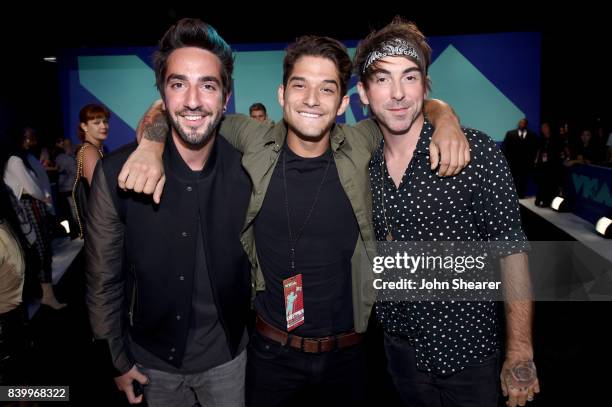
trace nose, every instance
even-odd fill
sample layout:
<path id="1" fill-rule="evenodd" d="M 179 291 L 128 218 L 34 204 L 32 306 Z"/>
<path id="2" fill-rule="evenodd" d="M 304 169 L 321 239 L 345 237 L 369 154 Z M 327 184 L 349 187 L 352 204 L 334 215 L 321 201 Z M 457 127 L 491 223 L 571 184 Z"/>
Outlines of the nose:
<path id="1" fill-rule="evenodd" d="M 392 84 L 391 93 L 391 97 L 395 100 L 402 100 L 405 96 L 404 90 L 401 84 L 393 80 Z"/>
<path id="2" fill-rule="evenodd" d="M 199 108 L 201 105 L 199 88 L 196 86 L 190 86 L 187 92 L 185 103 L 186 107 L 193 110 Z"/>
<path id="3" fill-rule="evenodd" d="M 306 91 L 305 97 L 304 100 L 304 104 L 310 107 L 318 106 L 319 104 L 319 90 L 315 87 L 309 87 Z"/>

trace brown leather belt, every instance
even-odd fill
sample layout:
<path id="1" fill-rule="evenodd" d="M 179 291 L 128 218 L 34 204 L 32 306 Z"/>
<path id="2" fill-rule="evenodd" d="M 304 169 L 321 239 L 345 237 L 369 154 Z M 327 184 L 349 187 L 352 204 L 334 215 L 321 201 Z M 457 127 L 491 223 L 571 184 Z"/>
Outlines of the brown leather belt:
<path id="1" fill-rule="evenodd" d="M 288 333 L 273 326 L 265 321 L 258 315 L 256 319 L 256 329 L 261 335 L 267 338 L 279 343 L 283 346 L 287 344 L 293 348 L 300 350 L 307 353 L 317 353 L 328 352 L 336 349 L 340 349 L 355 345 L 362 341 L 363 335 L 352 331 L 336 335 L 317 338 L 307 338 L 289 334 Z"/>

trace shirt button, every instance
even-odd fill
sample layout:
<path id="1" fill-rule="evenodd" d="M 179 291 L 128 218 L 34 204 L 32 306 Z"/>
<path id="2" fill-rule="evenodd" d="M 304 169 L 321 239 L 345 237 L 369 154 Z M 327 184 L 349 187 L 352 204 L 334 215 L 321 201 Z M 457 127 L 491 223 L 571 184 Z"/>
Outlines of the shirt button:
<path id="1" fill-rule="evenodd" d="M 168 360 L 172 361 L 174 359 L 173 356 L 169 356 L 168 359 Z"/>
<path id="2" fill-rule="evenodd" d="M 187 232 L 183 232 L 181 233 L 182 237 L 187 237 L 188 235 L 188 233 Z"/>
<path id="3" fill-rule="evenodd" d="M 191 186 L 187 186 L 186 189 L 187 192 L 191 192 L 192 191 L 192 187 Z"/>
<path id="4" fill-rule="evenodd" d="M 174 353 L 176 350 L 174 347 L 170 349 L 170 352 Z"/>
<path id="5" fill-rule="evenodd" d="M 181 316 L 180 315 L 176 315 L 176 320 L 180 320 L 181 318 Z"/>
<path id="6" fill-rule="evenodd" d="M 184 279 L 184 276 L 180 275 L 182 276 L 179 276 L 179 280 L 182 281 L 184 281 L 185 277 Z"/>

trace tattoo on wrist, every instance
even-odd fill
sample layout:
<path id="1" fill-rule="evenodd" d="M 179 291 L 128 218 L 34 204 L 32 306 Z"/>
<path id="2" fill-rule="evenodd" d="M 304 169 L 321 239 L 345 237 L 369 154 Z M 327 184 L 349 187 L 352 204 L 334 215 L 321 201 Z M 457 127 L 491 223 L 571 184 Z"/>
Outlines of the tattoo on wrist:
<path id="1" fill-rule="evenodd" d="M 165 142 L 168 130 L 168 125 L 165 118 L 161 117 L 162 118 L 157 118 L 151 123 L 145 125 L 143 137 L 148 140 L 162 143 Z"/>

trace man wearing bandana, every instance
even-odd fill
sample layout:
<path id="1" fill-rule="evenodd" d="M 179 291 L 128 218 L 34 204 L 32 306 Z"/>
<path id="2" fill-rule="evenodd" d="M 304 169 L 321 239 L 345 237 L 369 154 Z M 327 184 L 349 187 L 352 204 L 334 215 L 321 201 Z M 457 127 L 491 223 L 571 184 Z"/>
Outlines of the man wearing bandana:
<path id="1" fill-rule="evenodd" d="M 392 242 L 425 241 L 504 242 L 506 250 L 496 255 L 500 258 L 502 280 L 506 286 L 529 288 L 529 277 L 525 252 L 528 246 L 521 225 L 516 194 L 506 162 L 493 141 L 478 130 L 463 129 L 470 145 L 472 161 L 457 175 L 449 178 L 439 178 L 429 169 L 429 142 L 436 126 L 428 120 L 423 104 L 430 86 L 427 74 L 431 56 L 431 49 L 415 25 L 396 18 L 391 24 L 371 34 L 358 45 L 353 66 L 359 77 L 358 90 L 362 103 L 368 106 L 384 136 L 369 165 L 372 191 L 374 228 L 377 240 Z M 390 297 L 382 290 L 376 305 L 376 315 L 385 332 L 385 349 L 388 359 L 388 369 L 403 401 L 410 406 L 446 407 L 495 406 L 498 402 L 500 352 L 495 301 L 446 301 L 429 296 L 427 301 L 412 301 Z M 539 392 L 531 342 L 532 300 L 527 294 L 517 299 L 506 299 L 506 352 L 501 377 L 501 386 L 510 406 L 523 405 Z M 531 373 L 519 387 L 511 376 L 517 373 Z"/>

